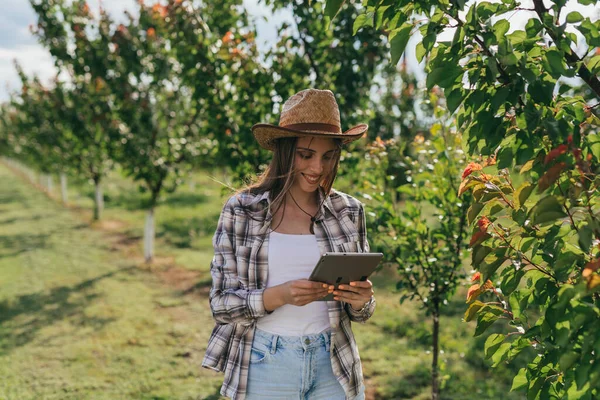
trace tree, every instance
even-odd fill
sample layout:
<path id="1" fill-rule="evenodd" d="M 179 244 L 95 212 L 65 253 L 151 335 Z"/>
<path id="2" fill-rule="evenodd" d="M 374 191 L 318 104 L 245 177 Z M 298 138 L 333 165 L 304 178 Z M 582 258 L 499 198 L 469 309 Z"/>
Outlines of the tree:
<path id="1" fill-rule="evenodd" d="M 51 192 L 52 184 L 51 178 L 52 174 L 59 174 L 63 176 L 67 169 L 68 164 L 66 158 L 70 150 L 70 144 L 67 138 L 63 134 L 63 124 L 61 119 L 56 115 L 60 86 L 53 89 L 43 86 L 36 76 L 32 79 L 26 76 L 19 64 L 15 63 L 22 87 L 20 93 L 13 93 L 5 108 L 6 115 L 3 119 L 6 135 L 5 139 L 11 150 L 10 155 L 41 171 L 45 176 L 45 181 L 40 183 L 46 185 L 47 190 Z"/>
<path id="2" fill-rule="evenodd" d="M 463 166 L 465 157 L 460 145 L 460 137 L 449 123 L 439 95 L 432 91 L 430 98 L 434 106 L 435 121 L 430 128 L 431 138 L 426 140 L 418 138 L 409 144 L 392 138 L 386 141 L 378 139 L 371 144 L 367 157 L 370 166 L 364 168 L 365 190 L 368 194 L 369 227 L 372 233 L 372 250 L 383 252 L 385 261 L 396 265 L 400 279 L 396 287 L 402 292 L 401 303 L 409 299 L 418 301 L 432 321 L 432 399 L 439 399 L 440 385 L 438 359 L 440 350 L 439 333 L 441 310 L 455 292 L 465 276 L 462 261 L 466 253 L 468 232 L 467 213 L 470 203 L 468 198 L 460 200 L 457 193 L 460 182 L 459 173 Z M 388 163 L 405 153 L 403 147 L 411 147 L 413 157 L 400 157 L 406 166 L 407 181 L 397 187 L 397 191 L 403 193 L 403 204 L 396 205 L 395 190 L 386 189 L 395 185 L 395 176 L 388 173 Z"/>
<path id="3" fill-rule="evenodd" d="M 109 21 L 101 18 L 97 21 L 84 0 L 68 3 L 63 0 L 57 0 L 52 2 L 29 0 L 38 18 L 38 24 L 30 29 L 38 39 L 51 53 L 57 70 L 57 76 L 64 73 L 70 78 L 65 82 L 56 81 L 57 102 L 54 109 L 55 119 L 62 121 L 64 130 L 55 134 L 64 135 L 70 143 L 69 151 L 64 153 L 65 163 L 77 173 L 93 181 L 95 186 L 94 207 L 94 220 L 100 219 L 103 207 L 102 180 L 114 165 L 113 156 L 117 143 L 111 140 L 121 126 L 114 116 L 114 95 L 107 86 L 107 82 L 114 78 L 114 71 L 109 64 L 114 60 L 107 34 Z"/>
<path id="4" fill-rule="evenodd" d="M 554 2 L 547 7 L 541 0 L 533 0 L 533 8 L 524 7 L 517 1 L 507 0 L 501 3 L 479 2 L 465 9 L 465 2 L 430 2 L 393 4 L 377 0 L 367 2 L 363 15 L 371 16 L 355 22 L 359 27 L 370 20 L 390 33 L 392 59 L 398 60 L 404 51 L 409 37 L 417 31 L 424 36 L 417 46 L 417 59 L 427 58 L 427 86 L 444 88 L 448 109 L 455 113 L 468 153 L 497 159 L 496 166 L 487 168 L 479 163 L 470 164 L 463 172 L 460 193 L 472 193 L 474 202 L 468 213 L 476 223 L 470 243 L 473 249 L 473 266 L 480 271 L 479 280 L 469 291 L 466 320 L 477 319 L 476 335 L 482 335 L 495 321 L 507 321 L 509 333 L 488 335 L 485 352 L 495 365 L 512 359 L 526 348 L 534 346 L 536 356 L 514 377 L 513 388 L 527 391 L 528 398 L 593 398 L 600 393 L 600 256 L 599 173 L 600 149 L 598 107 L 600 96 L 599 66 L 600 26 L 596 16 L 585 16 L 575 10 L 565 15 L 565 2 Z M 508 17 L 517 12 L 532 12 L 524 30 L 511 31 Z M 579 77 L 585 86 L 581 90 L 565 82 L 562 77 Z M 438 36 L 444 29 L 454 29 L 453 41 L 439 41 Z M 340 2 L 329 0 L 329 16 L 336 15 Z M 573 48 L 578 40 L 572 29 L 579 31 L 584 39 L 577 51 Z M 501 282 L 499 289 L 488 283 L 488 279 Z M 594 6 L 596 1 L 580 0 L 580 4 Z"/>

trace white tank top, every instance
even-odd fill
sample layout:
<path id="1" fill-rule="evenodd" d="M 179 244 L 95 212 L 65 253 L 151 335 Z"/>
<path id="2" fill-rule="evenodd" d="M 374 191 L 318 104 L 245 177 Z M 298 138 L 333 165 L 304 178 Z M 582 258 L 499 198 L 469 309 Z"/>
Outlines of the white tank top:
<path id="1" fill-rule="evenodd" d="M 274 231 L 269 235 L 268 254 L 268 272 L 267 287 L 272 287 L 293 280 L 308 278 L 320 258 L 320 253 L 315 235 L 282 234 Z M 256 325 L 258 329 L 283 336 L 300 336 L 323 332 L 330 327 L 327 302 L 321 301 L 314 301 L 303 306 L 298 306 L 287 304 L 275 309 L 272 313 L 258 319 Z"/>

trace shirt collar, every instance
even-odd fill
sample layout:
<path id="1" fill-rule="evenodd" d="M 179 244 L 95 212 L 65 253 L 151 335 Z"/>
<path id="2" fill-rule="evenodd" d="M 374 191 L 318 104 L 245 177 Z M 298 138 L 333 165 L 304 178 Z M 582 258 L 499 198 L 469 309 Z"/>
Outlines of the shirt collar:
<path id="1" fill-rule="evenodd" d="M 336 212 L 331 201 L 331 195 L 325 195 L 324 189 L 319 185 L 318 192 L 319 200 L 319 204 L 323 204 L 322 208 L 321 208 L 319 217 L 322 218 L 324 215 L 324 208 L 328 209 L 331 214 L 332 214 L 337 220 L 338 216 Z M 265 200 L 270 207 L 271 201 L 269 195 L 271 191 L 266 191 L 261 194 L 256 196 L 255 196 L 249 204 L 249 205 L 253 205 L 258 203 Z"/>

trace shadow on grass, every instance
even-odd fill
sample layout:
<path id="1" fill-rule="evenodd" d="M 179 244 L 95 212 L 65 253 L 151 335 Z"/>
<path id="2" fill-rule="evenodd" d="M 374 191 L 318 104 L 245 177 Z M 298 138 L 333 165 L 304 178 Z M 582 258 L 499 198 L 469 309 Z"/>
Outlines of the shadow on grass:
<path id="1" fill-rule="evenodd" d="M 220 386 L 217 386 L 215 393 L 203 398 L 202 400 L 218 400 L 223 398 L 220 394 Z"/>
<path id="2" fill-rule="evenodd" d="M 387 386 L 392 389 L 392 394 L 385 398 L 394 399 L 411 399 L 423 392 L 425 388 L 430 387 L 431 379 L 431 373 L 428 364 L 420 364 L 410 373 L 393 379 Z"/>
<path id="3" fill-rule="evenodd" d="M 26 221 L 36 221 L 40 220 L 44 218 L 52 217 L 52 215 L 50 214 L 37 214 L 35 215 L 26 216 L 20 217 L 14 217 L 3 220 L 0 220 L 0 226 L 5 225 L 16 223 L 22 223 Z"/>
<path id="4" fill-rule="evenodd" d="M 53 287 L 49 292 L 45 292 L 23 295 L 10 299 L 6 299 L 0 302 L 0 355 L 3 355 L 34 340 L 38 331 L 62 320 L 68 319 L 73 326 L 84 326 L 93 327 L 96 331 L 115 319 L 85 316 L 84 310 L 92 301 L 99 297 L 99 293 L 89 292 L 97 282 L 134 269 L 135 265 L 105 274 L 84 281 L 72 286 Z M 17 318 L 22 318 L 24 322 L 10 323 Z"/>
<path id="5" fill-rule="evenodd" d="M 22 205 L 29 206 L 28 200 L 20 190 L 14 190 L 14 186 L 10 185 L 12 190 L 8 190 L 0 194 L 0 204 L 7 204 L 18 203 Z M 8 183 L 5 187 L 9 187 Z"/>
<path id="6" fill-rule="evenodd" d="M 51 231 L 43 234 L 24 234 L 0 235 L 0 258 L 13 257 L 25 252 L 49 247 L 48 246 L 48 240 L 52 233 Z M 7 253 L 2 251 L 4 249 L 10 250 Z"/>
<path id="7" fill-rule="evenodd" d="M 210 278 L 199 281 L 190 287 L 182 291 L 181 291 L 180 295 L 186 295 L 195 293 L 199 295 L 204 295 L 208 296 L 210 289 L 212 285 L 212 279 L 209 275 Z"/>
<path id="8" fill-rule="evenodd" d="M 157 230 L 157 237 L 178 248 L 190 248 L 197 237 L 204 236 L 213 235 L 218 223 L 219 212 L 199 217 L 173 219 L 162 222 Z"/>
<path id="9" fill-rule="evenodd" d="M 144 210 L 148 208 L 149 197 L 149 193 L 142 193 L 136 190 L 127 191 L 123 190 L 115 193 L 104 193 L 104 203 L 106 208 L 116 208 L 131 211 L 140 210 Z M 164 194 L 164 200 L 159 203 L 159 207 L 165 205 L 179 208 L 192 207 L 196 207 L 209 201 L 209 196 L 201 193 L 179 192 Z M 95 197 L 94 189 L 87 187 L 82 190 L 82 194 L 93 201 Z"/>

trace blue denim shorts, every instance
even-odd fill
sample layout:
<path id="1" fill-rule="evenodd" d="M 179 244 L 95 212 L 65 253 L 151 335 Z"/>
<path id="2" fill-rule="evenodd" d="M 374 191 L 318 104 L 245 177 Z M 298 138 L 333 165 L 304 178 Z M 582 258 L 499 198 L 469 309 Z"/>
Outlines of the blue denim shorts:
<path id="1" fill-rule="evenodd" d="M 333 373 L 330 358 L 330 332 L 303 336 L 281 336 L 256 329 L 253 342 L 248 375 L 247 394 L 246 399 L 251 400 L 264 399 L 307 400 L 345 400 L 346 396 L 343 388 Z M 363 384 L 360 393 L 352 400 L 364 400 L 365 388 Z"/>

